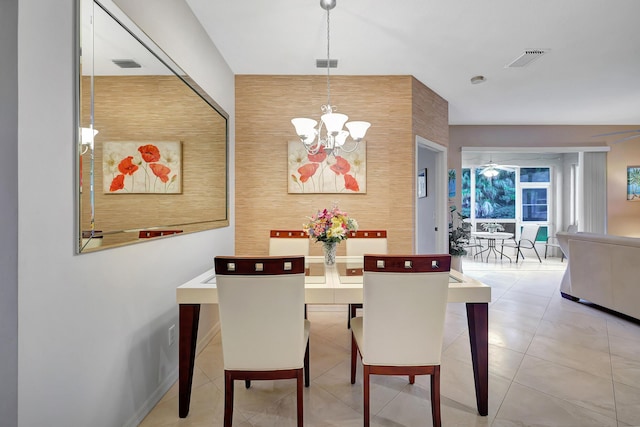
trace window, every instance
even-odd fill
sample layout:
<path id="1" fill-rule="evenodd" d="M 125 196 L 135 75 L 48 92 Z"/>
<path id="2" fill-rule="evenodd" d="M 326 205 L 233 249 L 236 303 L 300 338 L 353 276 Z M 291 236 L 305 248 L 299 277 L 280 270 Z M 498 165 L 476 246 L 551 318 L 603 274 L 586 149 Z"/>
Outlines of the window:
<path id="1" fill-rule="evenodd" d="M 515 185 L 516 179 L 516 175 L 515 171 L 505 170 L 500 170 L 497 176 L 490 178 L 483 175 L 478 167 L 475 171 L 475 217 L 479 219 L 515 219 L 516 203 L 516 190 Z"/>
<path id="2" fill-rule="evenodd" d="M 546 222 L 548 219 L 547 190 L 546 188 L 523 188 L 522 193 L 522 221 Z"/>
<path id="3" fill-rule="evenodd" d="M 549 199 L 552 195 L 551 188 L 551 167 L 524 167 L 514 170 L 500 170 L 497 176 L 490 178 L 481 174 L 482 168 L 462 168 L 461 181 L 462 214 L 469 217 L 474 230 L 480 230 L 483 223 L 490 222 L 499 222 L 509 232 L 513 232 L 518 234 L 523 224 L 530 223 L 539 225 L 540 229 L 537 240 L 544 241 L 549 233 L 551 211 L 552 207 Z"/>
<path id="4" fill-rule="evenodd" d="M 540 225 L 537 241 L 545 241 L 549 232 L 549 221 L 550 209 L 549 202 L 551 174 L 551 169 L 547 167 L 541 167 L 537 168 L 520 168 L 520 175 L 521 199 L 521 223 L 534 223 Z"/>
<path id="5" fill-rule="evenodd" d="M 541 182 L 550 183 L 550 168 L 520 168 L 520 183 L 529 182 Z"/>

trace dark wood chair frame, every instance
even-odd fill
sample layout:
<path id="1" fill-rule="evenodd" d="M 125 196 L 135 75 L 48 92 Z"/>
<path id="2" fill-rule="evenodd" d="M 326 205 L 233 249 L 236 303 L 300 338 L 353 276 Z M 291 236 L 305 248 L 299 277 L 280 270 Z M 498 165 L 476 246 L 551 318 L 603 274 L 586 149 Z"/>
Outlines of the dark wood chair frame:
<path id="1" fill-rule="evenodd" d="M 308 388 L 310 384 L 309 369 L 309 341 L 307 343 L 304 359 L 304 368 L 300 369 L 296 369 L 272 371 L 253 371 L 225 370 L 225 396 L 224 419 L 224 427 L 232 427 L 234 399 L 234 380 L 245 380 L 245 388 L 250 388 L 251 380 L 268 380 L 291 379 L 296 379 L 297 427 L 303 427 L 303 370 L 304 372 L 304 386 Z"/>
<path id="2" fill-rule="evenodd" d="M 270 230 L 270 238 L 300 238 L 309 239 L 309 237 L 305 231 L 297 230 L 286 230 L 278 229 L 276 230 Z"/>
<path id="3" fill-rule="evenodd" d="M 441 427 L 440 382 L 440 365 L 410 366 L 391 366 L 363 365 L 363 384 L 364 404 L 363 406 L 364 426 L 368 427 L 370 424 L 370 375 L 409 375 L 409 384 L 415 384 L 415 375 L 430 375 L 430 385 L 432 417 L 433 427 Z M 357 354 L 362 359 L 356 340 L 352 336 L 351 373 L 351 384 L 355 384 L 356 380 L 356 376 Z"/>

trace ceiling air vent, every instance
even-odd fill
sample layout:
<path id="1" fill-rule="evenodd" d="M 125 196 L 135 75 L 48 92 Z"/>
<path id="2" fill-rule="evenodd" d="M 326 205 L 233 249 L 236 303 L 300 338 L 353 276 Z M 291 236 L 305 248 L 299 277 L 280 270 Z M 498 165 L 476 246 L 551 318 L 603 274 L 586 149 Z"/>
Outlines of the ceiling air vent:
<path id="1" fill-rule="evenodd" d="M 526 50 L 510 63 L 505 66 L 505 68 L 519 68 L 524 67 L 528 65 L 549 51 L 547 50 Z"/>
<path id="2" fill-rule="evenodd" d="M 116 59 L 112 60 L 113 63 L 121 68 L 141 68 L 141 65 L 135 61 L 131 59 Z"/>
<path id="3" fill-rule="evenodd" d="M 331 60 L 323 59 L 316 59 L 316 67 L 319 68 L 327 68 L 327 62 L 329 62 L 329 68 L 337 68 L 338 59 L 329 59 Z"/>

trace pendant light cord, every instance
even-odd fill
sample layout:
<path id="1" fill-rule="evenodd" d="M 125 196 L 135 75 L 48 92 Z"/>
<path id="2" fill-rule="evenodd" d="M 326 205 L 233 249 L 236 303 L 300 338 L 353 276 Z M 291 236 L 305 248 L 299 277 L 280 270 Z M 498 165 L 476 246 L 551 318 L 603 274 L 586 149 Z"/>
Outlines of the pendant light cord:
<path id="1" fill-rule="evenodd" d="M 330 8 L 327 8 L 327 65 L 327 106 L 331 109 L 330 92 L 330 14 Z"/>

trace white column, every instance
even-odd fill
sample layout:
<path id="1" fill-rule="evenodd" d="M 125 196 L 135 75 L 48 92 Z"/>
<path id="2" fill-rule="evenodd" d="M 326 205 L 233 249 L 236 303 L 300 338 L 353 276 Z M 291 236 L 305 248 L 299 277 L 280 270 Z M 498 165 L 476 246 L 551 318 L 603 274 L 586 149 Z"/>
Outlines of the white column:
<path id="1" fill-rule="evenodd" d="M 580 231 L 607 234 L 607 201 L 606 182 L 607 178 L 606 163 L 606 152 L 582 152 L 579 156 L 580 171 L 579 182 L 581 185 L 580 191 L 581 199 L 578 215 Z"/>

